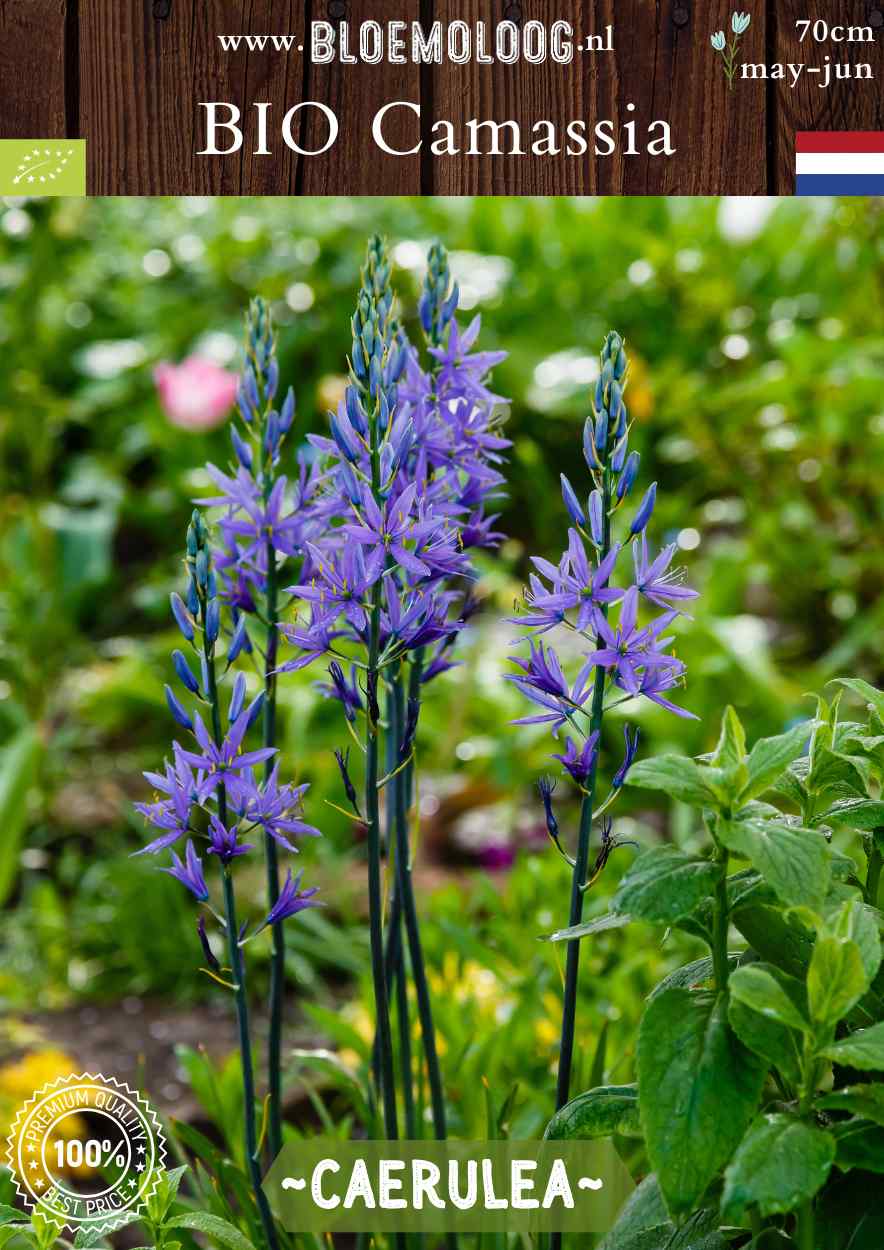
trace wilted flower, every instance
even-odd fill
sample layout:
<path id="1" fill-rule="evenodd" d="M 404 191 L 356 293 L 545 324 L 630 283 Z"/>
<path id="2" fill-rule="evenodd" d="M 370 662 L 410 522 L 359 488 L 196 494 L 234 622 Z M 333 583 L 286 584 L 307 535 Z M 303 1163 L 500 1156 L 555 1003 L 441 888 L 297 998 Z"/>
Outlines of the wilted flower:
<path id="1" fill-rule="evenodd" d="M 224 421 L 235 402 L 238 383 L 237 375 L 219 366 L 211 360 L 195 355 L 187 358 L 178 365 L 162 362 L 155 367 L 153 376 L 161 404 L 170 422 L 178 427 L 194 430 L 212 429 Z"/>

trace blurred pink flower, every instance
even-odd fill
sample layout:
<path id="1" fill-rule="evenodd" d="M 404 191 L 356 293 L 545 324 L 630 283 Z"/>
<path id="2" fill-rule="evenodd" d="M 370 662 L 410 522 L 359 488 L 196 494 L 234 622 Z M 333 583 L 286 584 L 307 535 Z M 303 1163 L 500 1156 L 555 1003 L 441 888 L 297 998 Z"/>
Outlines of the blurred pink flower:
<path id="1" fill-rule="evenodd" d="M 178 365 L 163 361 L 155 367 L 153 376 L 161 404 L 170 422 L 179 427 L 194 430 L 212 429 L 223 422 L 235 400 L 238 383 L 238 376 L 206 358 L 194 355 L 187 358 Z"/>

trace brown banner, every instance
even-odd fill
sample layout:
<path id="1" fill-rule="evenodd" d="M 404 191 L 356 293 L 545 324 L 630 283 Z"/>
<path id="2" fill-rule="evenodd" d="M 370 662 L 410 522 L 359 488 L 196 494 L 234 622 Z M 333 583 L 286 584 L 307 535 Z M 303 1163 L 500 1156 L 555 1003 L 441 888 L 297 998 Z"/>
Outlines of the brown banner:
<path id="1" fill-rule="evenodd" d="M 796 130 L 884 130 L 882 91 L 884 10 L 868 0 L 712 0 L 307 0 L 0 0 L 0 137 L 84 137 L 88 148 L 88 189 L 91 194 L 578 194 L 792 194 Z M 319 64 L 311 57 L 308 34 L 315 22 L 346 23 L 355 50 L 362 23 L 465 23 L 472 33 L 483 23 L 491 41 L 500 22 L 513 22 L 521 33 L 562 20 L 572 25 L 576 40 L 611 40 L 612 50 L 580 50 L 570 64 L 542 61 L 439 63 Z M 340 127 L 336 141 L 324 154 L 305 156 L 285 144 L 280 131 L 285 113 L 305 101 L 323 102 Z M 525 155 L 467 154 L 465 124 L 470 118 L 516 123 Z M 207 101 L 231 103 L 239 112 L 244 142 L 232 155 L 205 155 Z M 550 121 L 564 150 L 568 121 L 583 121 L 589 145 L 587 154 L 532 154 L 532 125 Z M 728 86 L 723 59 L 709 43 L 717 29 L 729 33 L 737 10 L 752 18 L 739 43 L 739 60 L 753 71 Z M 330 131 L 327 116 L 312 105 L 293 114 L 291 139 L 304 150 L 321 149 Z M 223 48 L 220 36 L 295 35 L 291 49 Z M 647 151 L 648 126 L 659 119 L 670 126 L 673 156 Z M 402 153 L 423 140 L 421 151 L 391 156 L 372 139 L 372 122 L 383 105 L 398 101 L 383 121 L 384 142 Z M 459 153 L 432 153 L 433 122 L 449 121 Z M 616 150 L 596 154 L 593 127 L 608 121 Z M 266 153 L 259 152 L 258 104 L 267 120 Z M 630 145 L 626 123 L 635 123 L 635 143 Z M 500 142 L 507 148 L 513 128 L 505 128 Z M 218 146 L 234 132 L 220 130 Z"/>

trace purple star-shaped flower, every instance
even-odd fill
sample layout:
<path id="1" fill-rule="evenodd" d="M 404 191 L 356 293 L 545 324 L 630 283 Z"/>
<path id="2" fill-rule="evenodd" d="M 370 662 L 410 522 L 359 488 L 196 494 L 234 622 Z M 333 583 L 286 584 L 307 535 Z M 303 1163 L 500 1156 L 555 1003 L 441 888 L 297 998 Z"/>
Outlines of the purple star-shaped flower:
<path id="1" fill-rule="evenodd" d="M 194 716 L 194 733 L 203 754 L 186 751 L 181 752 L 182 758 L 192 766 L 204 770 L 213 788 L 220 783 L 236 782 L 243 769 L 251 767 L 272 757 L 276 752 L 276 748 L 263 748 L 243 753 L 241 749 L 245 734 L 260 712 L 264 697 L 263 692 L 249 706 L 239 713 L 219 746 L 209 733 L 197 712 Z"/>
<path id="2" fill-rule="evenodd" d="M 576 783 L 581 786 L 585 784 L 596 761 L 598 753 L 597 747 L 599 736 L 599 731 L 594 731 L 583 743 L 579 750 L 570 737 L 565 737 L 565 754 L 554 754 L 552 758 L 557 759 Z"/>
<path id="3" fill-rule="evenodd" d="M 685 574 L 683 569 L 669 569 L 677 548 L 675 543 L 662 549 L 654 560 L 649 563 L 646 534 L 642 533 L 633 543 L 632 547 L 635 570 L 635 586 L 645 598 L 662 608 L 671 608 L 681 602 L 697 598 L 699 593 L 683 584 Z"/>
<path id="4" fill-rule="evenodd" d="M 638 671 L 672 667 L 683 667 L 678 660 L 658 649 L 659 636 L 678 614 L 674 611 L 668 612 L 644 628 L 638 628 L 637 621 L 639 591 L 633 586 L 628 589 L 622 600 L 618 626 L 614 629 L 601 612 L 596 611 L 593 622 L 600 642 L 605 644 L 587 657 L 587 664 L 615 670 L 617 682 L 630 694 L 638 694 L 642 682 Z"/>
<path id="5" fill-rule="evenodd" d="M 318 887 L 314 887 L 304 890 L 300 890 L 301 873 L 294 880 L 290 869 L 281 889 L 276 903 L 269 913 L 262 927 L 275 924 L 306 909 L 323 905 L 313 897 L 318 893 Z"/>
<path id="6" fill-rule="evenodd" d="M 367 614 L 365 608 L 365 596 L 383 572 L 384 556 L 382 549 L 373 549 L 365 557 L 362 545 L 357 542 L 347 542 L 339 552 L 326 553 L 308 541 L 306 548 L 314 567 L 315 573 L 312 581 L 289 587 L 287 592 L 301 599 L 317 604 L 325 615 L 333 608 L 342 613 L 356 630 L 362 632 L 367 628 Z"/>
<path id="7" fill-rule="evenodd" d="M 204 878 L 201 859 L 196 854 L 192 841 L 187 839 L 184 864 L 173 850 L 172 854 L 173 866 L 161 869 L 172 876 L 184 885 L 201 901 L 206 901 L 209 897 L 209 891 Z"/>

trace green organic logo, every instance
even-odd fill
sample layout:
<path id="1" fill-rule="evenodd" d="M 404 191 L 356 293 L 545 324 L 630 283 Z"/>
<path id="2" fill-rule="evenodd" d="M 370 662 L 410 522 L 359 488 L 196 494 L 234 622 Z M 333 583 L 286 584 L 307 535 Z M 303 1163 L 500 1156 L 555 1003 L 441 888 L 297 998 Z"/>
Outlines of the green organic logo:
<path id="1" fill-rule="evenodd" d="M 84 196 L 86 192 L 86 141 L 66 139 L 16 139 L 12 140 L 0 140 L 0 194 L 7 195 L 50 196 Z"/>

